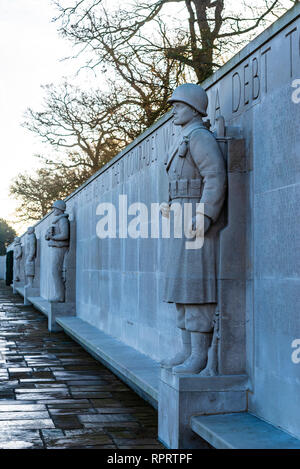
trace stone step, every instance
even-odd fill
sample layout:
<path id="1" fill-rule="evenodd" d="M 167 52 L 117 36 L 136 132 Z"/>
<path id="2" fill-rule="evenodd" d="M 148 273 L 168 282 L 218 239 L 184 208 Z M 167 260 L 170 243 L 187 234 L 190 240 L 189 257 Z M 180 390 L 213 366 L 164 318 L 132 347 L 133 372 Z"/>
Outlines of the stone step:
<path id="1" fill-rule="evenodd" d="M 24 297 L 24 286 L 19 286 L 21 287 L 17 287 L 15 288 L 18 293 L 22 296 Z"/>
<path id="2" fill-rule="evenodd" d="M 60 317 L 55 320 L 70 337 L 71 337 L 93 356 L 113 372 L 138 394 L 155 408 L 157 408 L 160 370 L 160 364 L 129 346 L 110 336 L 84 321 L 76 317 Z"/>
<path id="3" fill-rule="evenodd" d="M 218 449 L 300 449 L 300 440 L 293 437 L 287 433 L 262 420 L 247 412 L 230 414 L 197 416 L 192 417 L 191 422 L 191 428 L 195 433 L 214 447 Z"/>
<path id="4" fill-rule="evenodd" d="M 28 301 L 38 310 L 44 314 L 48 317 L 51 310 L 51 303 L 42 297 L 37 297 L 28 297 Z"/>

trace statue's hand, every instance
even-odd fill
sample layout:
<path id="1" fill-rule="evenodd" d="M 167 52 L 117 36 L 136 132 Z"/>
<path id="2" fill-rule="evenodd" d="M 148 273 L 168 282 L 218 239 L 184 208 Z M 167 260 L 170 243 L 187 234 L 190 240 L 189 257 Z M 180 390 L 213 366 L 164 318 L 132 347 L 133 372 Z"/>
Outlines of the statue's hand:
<path id="1" fill-rule="evenodd" d="M 170 217 L 170 207 L 168 203 L 164 202 L 161 204 L 160 205 L 160 210 L 162 214 L 163 217 L 168 218 Z"/>
<path id="2" fill-rule="evenodd" d="M 52 232 L 51 228 L 52 227 L 48 228 L 46 232 L 45 237 L 46 240 L 50 240 L 52 237 Z"/>
<path id="3" fill-rule="evenodd" d="M 204 236 L 209 229 L 211 225 L 211 219 L 208 217 L 202 214 L 198 214 L 194 217 L 193 217 L 189 227 L 189 234 L 192 236 L 200 237 L 204 237 Z M 204 217 L 204 220 L 202 220 L 202 217 Z"/>

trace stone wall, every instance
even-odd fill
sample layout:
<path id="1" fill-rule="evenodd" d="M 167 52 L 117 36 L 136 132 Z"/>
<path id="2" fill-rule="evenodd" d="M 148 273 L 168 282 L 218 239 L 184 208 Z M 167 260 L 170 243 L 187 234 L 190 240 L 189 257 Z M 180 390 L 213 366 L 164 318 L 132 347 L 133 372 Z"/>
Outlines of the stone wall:
<path id="1" fill-rule="evenodd" d="M 1 280 L 5 279 L 6 273 L 6 256 L 0 256 L 0 280 Z"/>

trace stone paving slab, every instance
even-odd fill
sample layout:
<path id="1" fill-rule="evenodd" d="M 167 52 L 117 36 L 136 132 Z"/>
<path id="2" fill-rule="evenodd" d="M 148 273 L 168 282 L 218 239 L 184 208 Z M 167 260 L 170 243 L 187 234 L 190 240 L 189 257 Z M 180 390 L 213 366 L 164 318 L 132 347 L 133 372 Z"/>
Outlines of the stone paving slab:
<path id="1" fill-rule="evenodd" d="M 34 419 L 30 419 L 24 418 L 26 419 L 18 420 L 10 420 L 0 421 L 0 426 L 1 430 L 5 430 L 7 428 L 11 428 L 34 429 L 53 428 L 55 427 L 53 421 L 50 419 L 42 419 L 38 418 Z"/>
<path id="2" fill-rule="evenodd" d="M 43 411 L 47 410 L 45 405 L 37 404 L 21 404 L 17 403 L 15 404 L 10 402 L 9 400 L 7 404 L 3 403 L 0 399 L 0 418 L 1 420 L 2 413 L 12 412 L 16 413 L 21 412 L 32 412 Z"/>
<path id="3" fill-rule="evenodd" d="M 0 430 L 0 449 L 44 449 L 44 444 L 40 436 L 40 430 L 28 430 L 8 429 L 4 430 Z"/>
<path id="4" fill-rule="evenodd" d="M 70 448 L 101 449 L 164 449 L 157 439 L 157 412 L 130 389 L 106 368 L 92 357 L 63 332 L 48 333 L 46 317 L 31 306 L 24 306 L 21 299 L 0 280 L 0 449 L 66 449 Z"/>

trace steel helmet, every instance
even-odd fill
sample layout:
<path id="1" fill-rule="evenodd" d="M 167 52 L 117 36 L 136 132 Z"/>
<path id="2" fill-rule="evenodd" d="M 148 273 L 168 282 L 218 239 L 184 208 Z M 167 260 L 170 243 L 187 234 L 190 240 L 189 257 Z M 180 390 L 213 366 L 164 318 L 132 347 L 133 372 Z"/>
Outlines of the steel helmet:
<path id="1" fill-rule="evenodd" d="M 56 201 L 52 204 L 52 208 L 56 208 L 62 211 L 65 211 L 66 209 L 66 205 L 64 201 L 62 200 L 58 200 Z"/>
<path id="2" fill-rule="evenodd" d="M 189 105 L 200 113 L 203 117 L 207 117 L 208 97 L 206 91 L 199 85 L 190 83 L 186 83 L 179 86 L 175 89 L 171 97 L 168 101 L 169 103 L 178 102 L 182 102 Z"/>

